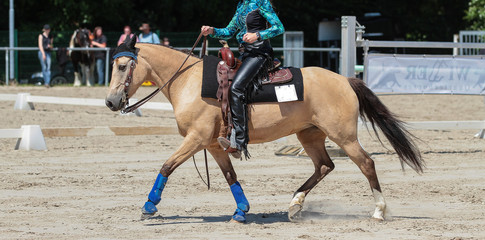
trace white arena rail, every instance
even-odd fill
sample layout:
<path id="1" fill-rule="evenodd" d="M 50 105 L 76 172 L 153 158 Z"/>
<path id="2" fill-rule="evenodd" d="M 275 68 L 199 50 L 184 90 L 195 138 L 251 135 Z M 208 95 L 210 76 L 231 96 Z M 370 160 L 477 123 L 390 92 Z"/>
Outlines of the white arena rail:
<path id="1" fill-rule="evenodd" d="M 33 96 L 28 93 L 20 93 L 16 94 L 0 94 L 0 101 L 15 101 L 14 110 L 34 110 L 35 108 L 33 103 L 39 103 L 56 104 L 69 105 L 92 106 L 106 107 L 104 99 L 80 98 L 53 97 L 47 96 Z M 147 109 L 169 111 L 173 111 L 172 105 L 168 103 L 156 102 L 149 102 L 139 108 L 143 109 Z M 141 112 L 138 108 L 135 112 L 136 116 L 141 116 Z M 130 99 L 130 104 L 136 103 L 137 99 Z"/>
<path id="2" fill-rule="evenodd" d="M 0 94 L 0 101 L 15 101 L 14 109 L 23 110 L 33 110 L 34 108 L 33 102 L 40 103 L 60 104 L 90 106 L 96 106 L 105 107 L 105 99 L 73 98 L 50 97 L 46 96 L 31 96 L 30 93 L 20 93 L 18 94 Z M 485 121 L 426 121 L 422 122 L 406 122 L 411 129 L 430 130 L 482 130 L 475 136 L 480 138 L 485 139 Z M 172 107 L 169 103 L 155 102 L 148 102 L 140 108 L 147 109 L 173 111 Z M 134 113 L 138 116 L 141 116 L 139 109 Z M 359 127 L 364 127 L 364 125 L 359 121 Z M 136 99 L 131 99 L 130 103 L 136 102 Z"/>
<path id="3" fill-rule="evenodd" d="M 414 121 L 412 122 L 405 122 L 409 130 L 477 130 L 481 131 L 474 136 L 485 140 L 485 121 Z M 360 120 L 359 123 L 358 128 L 365 128 L 366 126 Z M 366 122 L 367 128 L 369 129 L 373 128 L 369 122 Z"/>
<path id="4" fill-rule="evenodd" d="M 14 138 L 18 139 L 15 148 L 16 150 L 20 149 L 21 150 L 47 150 L 47 149 L 43 134 L 39 125 L 24 125 L 19 129 L 0 129 L 0 138 Z"/>

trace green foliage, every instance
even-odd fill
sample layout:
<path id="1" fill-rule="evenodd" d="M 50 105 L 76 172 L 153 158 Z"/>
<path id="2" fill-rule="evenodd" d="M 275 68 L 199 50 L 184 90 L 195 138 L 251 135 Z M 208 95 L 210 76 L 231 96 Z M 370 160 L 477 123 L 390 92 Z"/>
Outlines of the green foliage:
<path id="1" fill-rule="evenodd" d="M 470 29 L 477 30 L 484 30 L 485 28 L 485 0 L 470 0 L 468 8 L 465 18 L 470 24 Z"/>
<path id="2" fill-rule="evenodd" d="M 91 29 L 100 24 L 106 31 L 117 31 L 121 32 L 124 25 L 131 25 L 136 32 L 142 22 L 149 22 L 153 29 L 163 32 L 197 32 L 202 24 L 212 25 L 222 27 L 226 25 L 234 12 L 237 0 L 220 1 L 212 0 L 192 0 L 188 1 L 172 0 L 163 0 L 159 1 L 147 0 L 128 1 L 124 0 L 46 0 L 42 1 L 20 0 L 15 0 L 16 28 L 20 31 L 40 31 L 43 24 L 47 23 L 51 24 L 54 31 L 70 31 L 82 25 Z M 289 0 L 273 0 L 274 5 L 287 30 L 292 31 L 305 31 L 306 46 L 317 46 L 318 22 L 324 19 L 332 20 L 344 15 L 354 15 L 360 17 L 369 12 L 379 12 L 391 22 L 390 30 L 395 38 L 411 40 L 438 40 L 442 41 L 451 40 L 451 36 L 458 31 L 467 27 L 464 17 L 472 23 L 473 28 L 483 28 L 485 24 L 485 0 L 410 0 L 404 1 L 374 0 L 305 0 L 301 1 Z M 8 1 L 1 1 L 0 6 L 0 15 L 5 16 L 0 19 L 0 30 L 8 30 Z"/>

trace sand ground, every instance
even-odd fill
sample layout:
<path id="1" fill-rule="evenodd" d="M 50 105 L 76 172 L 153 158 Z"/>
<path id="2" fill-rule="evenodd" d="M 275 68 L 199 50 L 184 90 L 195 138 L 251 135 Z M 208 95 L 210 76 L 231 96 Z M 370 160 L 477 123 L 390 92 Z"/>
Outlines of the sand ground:
<path id="1" fill-rule="evenodd" d="M 247 225 L 227 223 L 235 208 L 234 200 L 224 179 L 214 161 L 210 157 L 209 166 L 212 187 L 209 191 L 201 181 L 191 161 L 186 161 L 170 178 L 163 194 L 157 217 L 143 221 L 139 221 L 140 211 L 160 167 L 181 142 L 183 137 L 175 135 L 145 136 L 103 136 L 46 138 L 48 151 L 14 151 L 15 139 L 0 139 L 0 239 L 421 239 L 485 239 L 485 141 L 472 137 L 477 131 L 421 131 L 411 131 L 422 140 L 419 144 L 427 166 L 424 174 L 418 175 L 408 168 L 403 173 L 396 155 L 379 145 L 375 137 L 364 131 L 360 131 L 361 142 L 374 159 L 383 191 L 390 210 L 387 221 L 381 222 L 370 219 L 374 207 L 373 198 L 366 179 L 349 159 L 335 159 L 336 169 L 319 184 L 306 199 L 302 220 L 290 223 L 287 218 L 287 209 L 293 193 L 313 172 L 313 165 L 308 158 L 278 157 L 273 154 L 283 144 L 299 144 L 293 135 L 275 142 L 249 146 L 253 157 L 247 161 L 233 161 L 239 179 L 251 204 Z M 36 111 L 13 111 L 13 102 L 0 101 L 1 128 L 18 128 L 22 125 L 37 124 L 43 127 L 124 126 L 176 126 L 172 112 L 143 110 L 143 117 L 123 116 L 101 107 L 78 107 L 59 105 L 35 104 Z M 485 106 L 483 97 L 463 96 L 381 96 L 383 102 L 404 119 L 412 121 L 447 120 L 485 120 Z M 0 87 L 0 93 L 29 92 L 33 95 L 71 97 L 104 98 L 106 89 L 101 87 L 91 88 L 56 87 L 49 89 L 38 87 Z M 196 155 L 198 166 L 203 169 L 202 152 Z M 144 88 L 139 91 L 138 99 L 149 92 L 152 88 Z M 161 95 L 153 101 L 167 101 Z"/>

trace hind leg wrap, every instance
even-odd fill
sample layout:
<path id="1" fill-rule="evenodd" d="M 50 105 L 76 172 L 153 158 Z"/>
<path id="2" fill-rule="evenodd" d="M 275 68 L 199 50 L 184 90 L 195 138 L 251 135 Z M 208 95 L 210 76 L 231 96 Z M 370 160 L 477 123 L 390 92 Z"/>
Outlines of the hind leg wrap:
<path id="1" fill-rule="evenodd" d="M 305 200 L 306 194 L 303 192 L 296 192 L 294 195 L 293 199 L 291 201 L 289 206 L 288 217 L 291 222 L 295 216 L 296 217 L 301 211 L 303 207 L 303 204 Z"/>
<path id="2" fill-rule="evenodd" d="M 235 199 L 237 206 L 237 208 L 232 218 L 234 220 L 240 222 L 245 222 L 246 220 L 245 215 L 249 210 L 250 208 L 249 203 L 247 199 L 244 194 L 243 190 L 239 182 L 236 182 L 230 186 L 231 191 Z"/>
<path id="3" fill-rule="evenodd" d="M 142 213 L 147 214 L 154 214 L 158 211 L 156 207 L 156 206 L 161 200 L 161 195 L 168 179 L 167 177 L 164 177 L 160 172 L 157 177 L 153 187 L 148 196 L 148 200 L 145 204 L 142 209 Z"/>
<path id="4" fill-rule="evenodd" d="M 385 200 L 382 194 L 379 190 L 373 189 L 373 194 L 375 201 L 376 207 L 374 213 L 372 217 L 379 220 L 384 220 L 385 216 L 386 209 L 386 205 Z"/>

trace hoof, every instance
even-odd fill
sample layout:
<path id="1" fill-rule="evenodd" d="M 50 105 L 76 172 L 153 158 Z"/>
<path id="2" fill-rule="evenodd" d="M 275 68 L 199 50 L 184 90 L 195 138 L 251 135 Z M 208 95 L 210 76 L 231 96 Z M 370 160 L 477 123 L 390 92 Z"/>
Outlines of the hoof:
<path id="1" fill-rule="evenodd" d="M 141 210 L 142 210 L 142 215 L 147 215 L 152 216 L 158 211 L 154 203 L 147 201 L 144 205 Z"/>
<path id="2" fill-rule="evenodd" d="M 154 214 L 150 214 L 142 213 L 140 219 L 141 221 L 142 219 L 142 221 L 150 218 L 154 216 L 156 214 L 152 213 Z"/>
<path id="3" fill-rule="evenodd" d="M 374 214 L 372 217 L 372 219 L 373 219 L 377 221 L 385 221 L 385 218 L 383 216 L 378 214 Z"/>
<path id="4" fill-rule="evenodd" d="M 291 221 L 295 220 L 297 218 L 301 215 L 301 211 L 303 207 L 303 206 L 299 204 L 296 204 L 289 207 L 288 215 L 288 219 Z"/>
<path id="5" fill-rule="evenodd" d="M 301 192 L 296 192 L 291 202 L 290 201 L 290 205 L 288 213 L 288 219 L 292 222 L 295 218 L 300 216 L 301 211 L 303 207 L 303 204 L 305 200 L 305 193 Z"/>
<path id="6" fill-rule="evenodd" d="M 239 223 L 244 223 L 246 222 L 246 218 L 245 217 L 246 213 L 243 211 L 239 209 L 236 209 L 236 211 L 232 217 L 231 222 L 235 221 Z"/>
<path id="7" fill-rule="evenodd" d="M 232 219 L 228 222 L 231 223 L 242 224 L 246 223 L 246 221 L 242 221 L 241 223 L 241 221 L 237 221 L 237 220 Z"/>
<path id="8" fill-rule="evenodd" d="M 385 220 L 384 215 L 385 217 L 385 204 L 384 206 L 380 205 L 381 206 L 377 206 L 372 217 L 374 219 L 379 221 L 383 221 Z"/>

